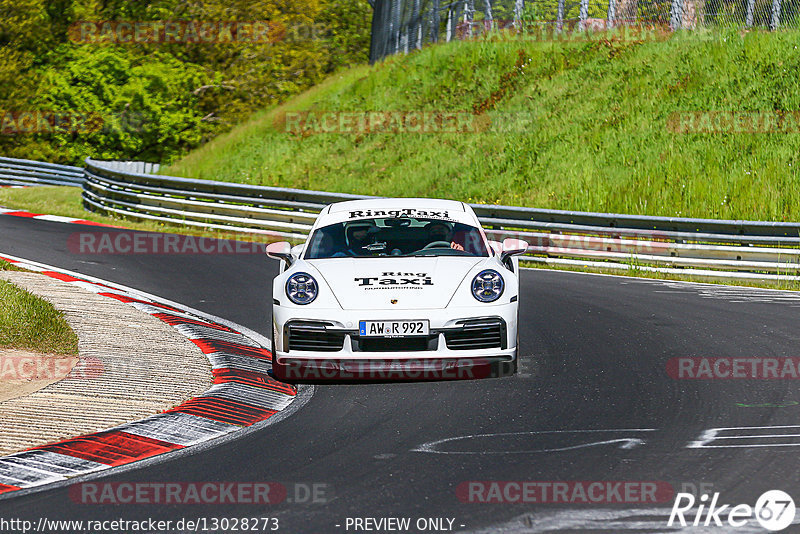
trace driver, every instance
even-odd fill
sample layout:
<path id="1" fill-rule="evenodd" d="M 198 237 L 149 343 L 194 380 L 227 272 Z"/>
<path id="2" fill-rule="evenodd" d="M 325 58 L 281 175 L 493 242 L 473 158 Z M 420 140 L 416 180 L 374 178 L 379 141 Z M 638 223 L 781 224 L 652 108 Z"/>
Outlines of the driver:
<path id="1" fill-rule="evenodd" d="M 450 248 L 457 250 L 464 251 L 464 246 L 454 241 L 452 228 L 446 222 L 434 221 L 427 224 L 425 228 L 428 238 L 428 244 L 439 241 L 448 242 L 450 243 Z"/>
<path id="2" fill-rule="evenodd" d="M 367 223 L 363 223 L 359 224 L 355 224 L 348 227 L 347 234 L 348 252 L 352 255 L 364 255 L 366 252 L 364 248 L 366 245 L 370 244 L 370 231 L 373 226 Z"/>

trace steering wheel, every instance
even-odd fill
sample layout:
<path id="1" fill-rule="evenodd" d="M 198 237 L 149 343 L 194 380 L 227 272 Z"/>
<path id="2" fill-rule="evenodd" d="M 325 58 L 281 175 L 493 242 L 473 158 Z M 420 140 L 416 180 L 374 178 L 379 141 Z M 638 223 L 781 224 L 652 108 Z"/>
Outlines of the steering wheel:
<path id="1" fill-rule="evenodd" d="M 451 247 L 451 243 L 447 241 L 434 241 L 424 246 L 422 250 L 433 248 L 449 248 Z"/>

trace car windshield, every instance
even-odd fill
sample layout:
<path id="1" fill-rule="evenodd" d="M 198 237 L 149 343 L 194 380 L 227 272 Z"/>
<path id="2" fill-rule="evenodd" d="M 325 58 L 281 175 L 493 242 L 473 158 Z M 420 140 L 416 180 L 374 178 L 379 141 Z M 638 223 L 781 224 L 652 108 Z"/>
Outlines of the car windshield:
<path id="1" fill-rule="evenodd" d="M 473 226 L 448 220 L 410 217 L 392 217 L 351 221 L 330 225 L 317 229 L 312 235 L 304 257 L 308 259 L 347 257 L 410 256 L 442 256 L 447 255 L 488 257 L 488 251 L 480 230 Z"/>

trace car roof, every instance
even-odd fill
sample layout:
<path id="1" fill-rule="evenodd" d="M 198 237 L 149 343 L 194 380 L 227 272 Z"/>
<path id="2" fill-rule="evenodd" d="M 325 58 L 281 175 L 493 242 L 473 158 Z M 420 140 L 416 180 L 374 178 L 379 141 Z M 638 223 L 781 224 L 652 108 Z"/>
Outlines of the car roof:
<path id="1" fill-rule="evenodd" d="M 423 218 L 438 219 L 453 222 L 459 222 L 475 226 L 479 224 L 472 209 L 467 205 L 459 201 L 438 199 L 420 198 L 379 198 L 339 202 L 330 205 L 323 210 L 315 225 L 317 227 L 344 222 L 370 219 L 378 217 L 397 217 L 406 216 Z"/>

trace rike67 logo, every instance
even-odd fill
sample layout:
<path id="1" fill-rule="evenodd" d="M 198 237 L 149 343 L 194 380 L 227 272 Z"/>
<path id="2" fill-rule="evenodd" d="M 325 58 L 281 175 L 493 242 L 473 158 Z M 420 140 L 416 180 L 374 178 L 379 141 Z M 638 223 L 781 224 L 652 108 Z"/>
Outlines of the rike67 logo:
<path id="1" fill-rule="evenodd" d="M 780 490 L 770 490 L 760 496 L 753 507 L 747 504 L 732 505 L 719 503 L 720 492 L 714 493 L 710 501 L 708 494 L 704 494 L 700 497 L 696 512 L 694 509 L 696 502 L 695 496 L 689 493 L 678 493 L 671 512 L 667 526 L 672 526 L 676 521 L 680 526 L 687 527 L 687 516 L 691 526 L 709 526 L 737 528 L 746 526 L 754 520 L 768 531 L 780 531 L 785 529 L 794 522 L 796 509 L 792 497 Z"/>

